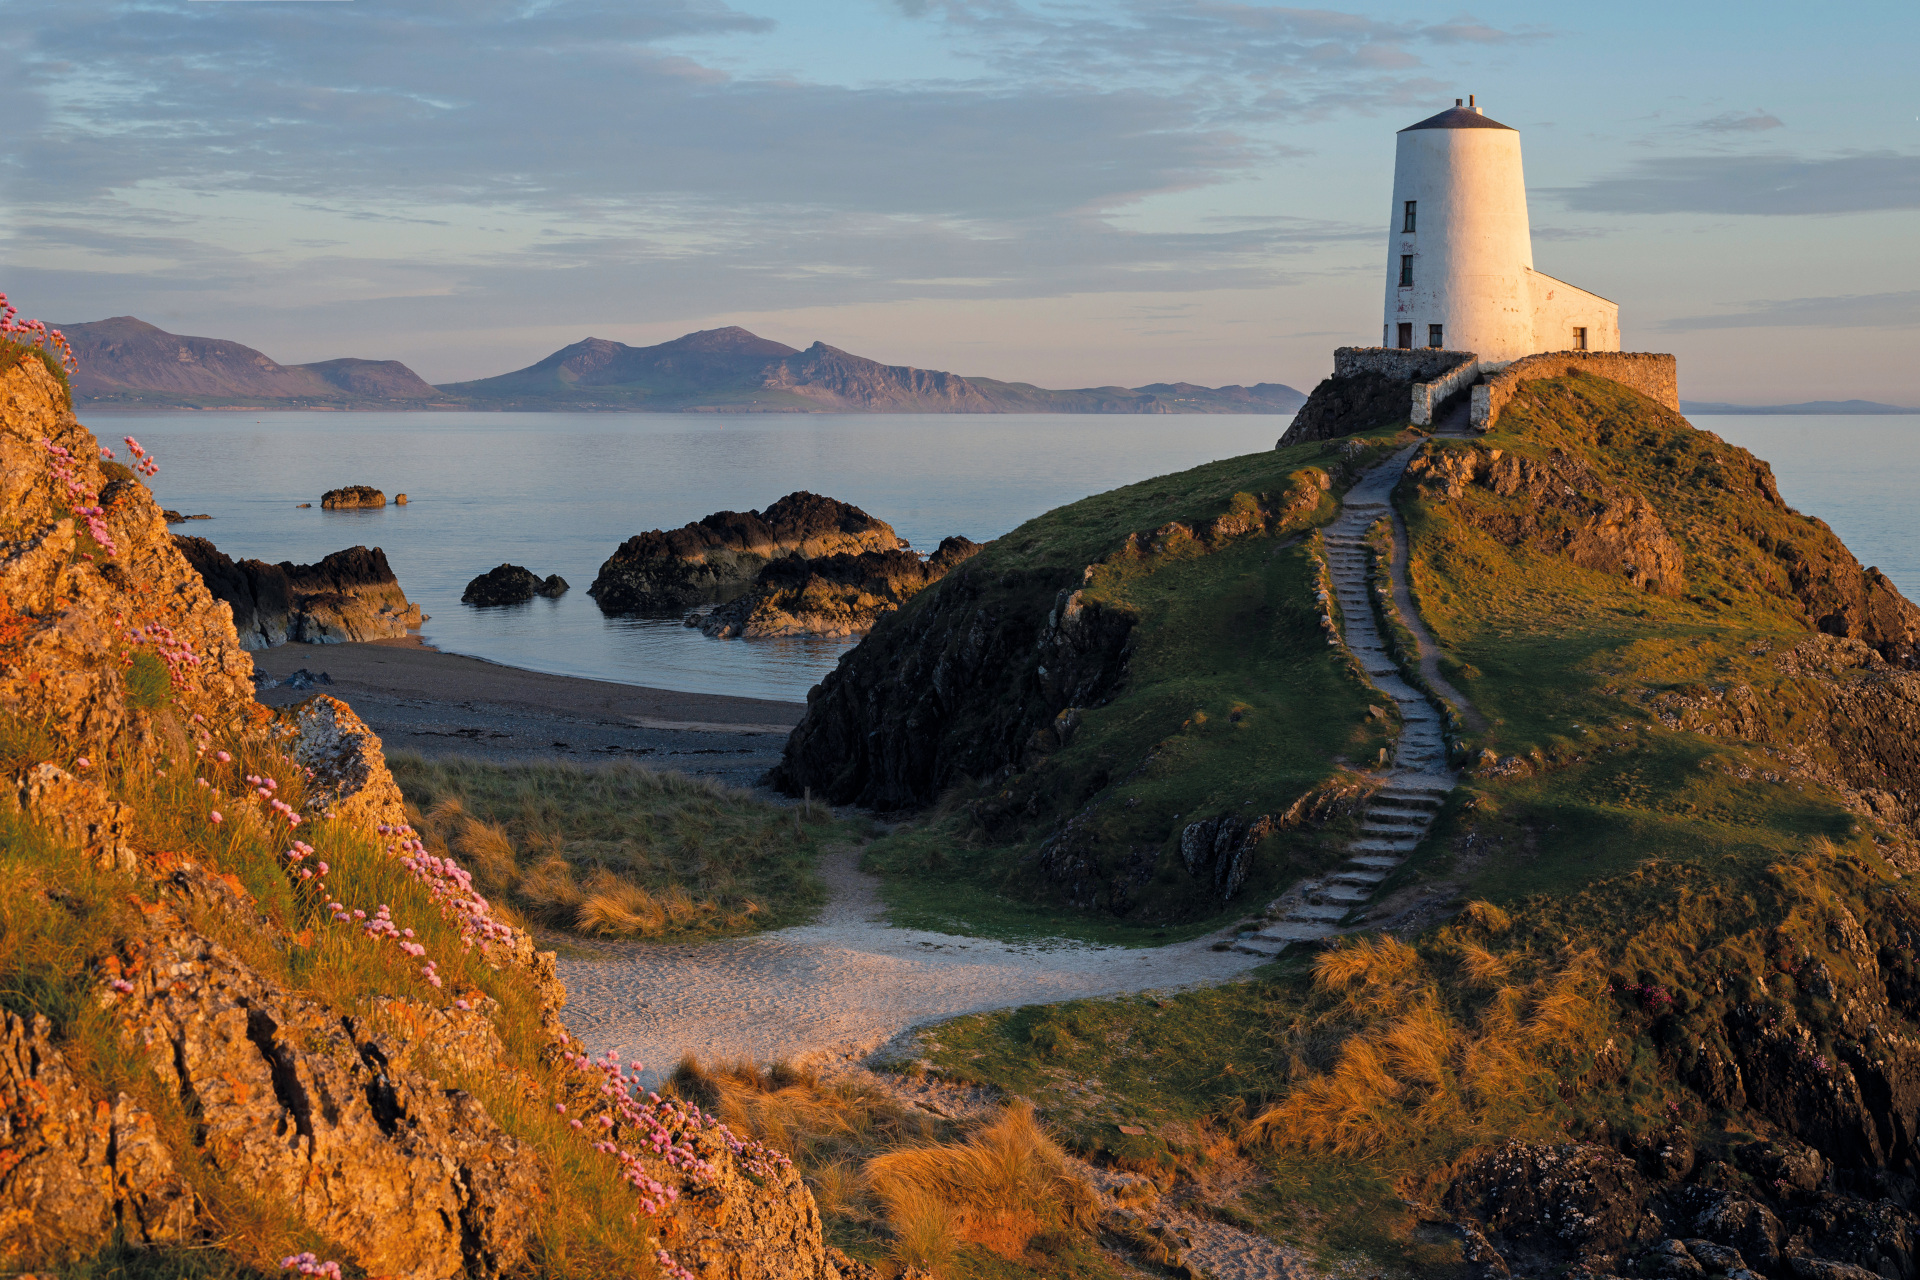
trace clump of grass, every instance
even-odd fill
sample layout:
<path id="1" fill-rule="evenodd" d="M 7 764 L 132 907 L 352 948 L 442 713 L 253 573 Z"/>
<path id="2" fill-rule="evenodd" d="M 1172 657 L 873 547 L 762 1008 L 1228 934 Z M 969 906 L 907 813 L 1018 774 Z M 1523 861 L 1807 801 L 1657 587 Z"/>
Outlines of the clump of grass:
<path id="1" fill-rule="evenodd" d="M 135 649 L 123 675 L 127 702 L 130 706 L 144 710 L 156 710 L 172 702 L 174 693 L 171 677 L 163 660 L 149 649 Z"/>
<path id="2" fill-rule="evenodd" d="M 589 767 L 560 762 L 501 765 L 461 759 L 427 760 L 398 754 L 389 763 L 408 800 L 419 812 L 418 826 L 431 850 L 451 855 L 472 873 L 480 890 L 528 920 L 593 937 L 683 939 L 730 934 L 804 921 L 824 899 L 812 865 L 825 843 L 851 835 L 842 823 L 817 808 L 811 816 L 762 801 L 743 789 L 625 762 Z"/>
<path id="3" fill-rule="evenodd" d="M 827 1080 L 783 1063 L 762 1070 L 744 1061 L 706 1066 L 690 1057 L 682 1061 L 662 1089 L 719 1115 L 734 1131 L 787 1150 L 813 1191 L 832 1242 L 862 1256 L 890 1255 L 899 1266 L 917 1266 L 938 1274 L 1002 1274 L 994 1265 L 976 1266 L 990 1254 L 1019 1261 L 1044 1244 L 1086 1262 L 1097 1200 L 1060 1147 L 1042 1128 L 1031 1105 L 1019 1101 L 982 1124 L 943 1118 L 904 1105 L 873 1082 L 850 1076 Z"/>
<path id="4" fill-rule="evenodd" d="M 932 1267 L 934 1262 L 907 1255 L 938 1248 L 942 1241 L 956 1235 L 1011 1259 L 1025 1254 L 1034 1238 L 1051 1229 L 1091 1230 L 1099 1201 L 1087 1180 L 1072 1169 L 1063 1150 L 1042 1130 L 1030 1102 L 1016 1101 L 964 1141 L 905 1148 L 870 1159 L 865 1171 L 901 1241 L 903 1262 Z"/>

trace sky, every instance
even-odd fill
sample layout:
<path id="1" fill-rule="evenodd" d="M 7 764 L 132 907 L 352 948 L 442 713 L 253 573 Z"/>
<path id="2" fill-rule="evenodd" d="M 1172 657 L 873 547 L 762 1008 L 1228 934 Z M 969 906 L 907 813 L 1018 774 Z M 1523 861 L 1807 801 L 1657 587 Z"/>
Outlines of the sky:
<path id="1" fill-rule="evenodd" d="M 1624 347 L 1677 353 L 1684 397 L 1754 403 L 1855 397 L 1920 405 L 1920 86 L 1911 73 L 1920 5 L 1901 3 L 1477 3 L 1470 11 L 1411 4 L 1312 9 L 1212 0 L 7 0 L 0 58 L 9 98 L 0 144 L 0 285 L 25 314 L 64 324 L 129 313 L 174 332 L 237 339 L 287 364 L 348 356 L 401 359 L 435 383 L 506 372 L 589 335 L 641 345 L 732 323 L 801 348 L 817 340 L 884 361 L 1060 387 L 1176 381 L 1313 386 L 1341 344 L 1377 342 L 1395 131 L 1473 92 L 1488 115 L 1522 131 L 1537 268 L 1620 302 Z"/>

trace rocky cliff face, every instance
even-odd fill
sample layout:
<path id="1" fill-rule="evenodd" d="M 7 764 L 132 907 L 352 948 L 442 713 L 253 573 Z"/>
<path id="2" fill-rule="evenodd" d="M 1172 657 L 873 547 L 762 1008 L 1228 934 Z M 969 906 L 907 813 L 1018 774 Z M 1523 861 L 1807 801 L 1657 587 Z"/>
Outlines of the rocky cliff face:
<path id="1" fill-rule="evenodd" d="M 833 555 L 893 551 L 903 546 L 891 526 L 844 502 L 796 491 L 761 511 L 716 513 L 674 531 L 654 530 L 629 538 L 604 562 L 589 592 L 606 613 L 672 610 L 742 590 L 772 560 L 789 557 L 811 560 Z"/>
<path id="2" fill-rule="evenodd" d="M 287 642 L 326 644 L 404 637 L 427 620 L 418 605 L 408 602 L 381 548 L 355 547 L 329 555 L 315 565 L 271 564 L 256 560 L 234 561 L 206 539 L 177 535 L 174 542 L 216 599 L 228 604 L 243 648 L 256 651 Z"/>
<path id="3" fill-rule="evenodd" d="M 891 612 L 980 550 L 979 545 L 957 535 L 944 539 L 934 554 L 925 560 L 907 550 L 832 555 L 811 560 L 795 557 L 772 561 L 758 574 L 752 590 L 696 619 L 705 634 L 718 638 L 758 638 L 797 635 L 846 636 L 868 632 L 880 616 Z"/>
<path id="4" fill-rule="evenodd" d="M 552 962 L 415 841 L 376 739 L 340 701 L 319 696 L 282 717 L 250 700 L 251 666 L 225 609 L 176 547 L 145 488 L 102 471 L 96 441 L 72 417 L 61 389 L 37 361 L 0 374 L 0 873 L 8 945 L 0 959 L 0 1260 L 11 1270 L 57 1267 L 120 1242 L 230 1252 L 239 1267 L 272 1269 L 278 1256 L 318 1244 L 343 1263 L 410 1280 L 572 1269 L 552 1251 L 596 1212 L 594 1266 L 649 1273 L 662 1243 L 703 1280 L 834 1280 L 811 1197 L 779 1153 L 735 1139 L 709 1117 L 632 1093 L 619 1071 L 588 1066 L 565 1038 Z M 370 570 L 364 556 L 288 579 L 324 590 Z"/>

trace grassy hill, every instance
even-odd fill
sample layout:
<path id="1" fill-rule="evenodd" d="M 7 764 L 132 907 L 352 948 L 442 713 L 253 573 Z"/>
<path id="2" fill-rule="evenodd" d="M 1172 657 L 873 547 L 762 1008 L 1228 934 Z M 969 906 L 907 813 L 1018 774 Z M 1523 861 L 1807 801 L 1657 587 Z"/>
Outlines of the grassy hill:
<path id="1" fill-rule="evenodd" d="M 1403 1275 L 1524 1273 L 1667 1274 L 1663 1239 L 1706 1239 L 1687 1265 L 1724 1248 L 1759 1275 L 1842 1277 L 1894 1265 L 1920 1226 L 1903 1173 L 1920 1073 L 1915 834 L 1920 708 L 1914 609 L 1817 521 L 1786 508 L 1764 463 L 1616 384 L 1581 376 L 1526 385 L 1487 437 L 1427 444 L 1402 486 L 1418 606 L 1447 653 L 1446 670 L 1489 721 L 1461 744 L 1474 766 L 1428 841 L 1383 892 L 1427 892 L 1452 918 L 1283 958 L 1252 981 L 1163 999 L 1088 1001 L 967 1018 L 930 1031 L 923 1047 L 937 1071 L 1033 1097 L 1083 1155 L 1154 1176 L 1216 1216 L 1298 1243 L 1323 1263 Z M 971 773 L 965 754 L 920 789 L 943 803 L 878 849 L 900 919 L 1009 932 L 1040 927 L 1017 904 L 1041 897 L 1057 918 L 1072 909 L 1038 853 L 1085 809 L 1043 798 L 1102 780 L 1122 824 L 1154 805 L 1192 813 L 1217 796 L 1301 787 L 1356 730 L 1364 700 L 1314 648 L 1312 611 L 1286 608 L 1284 537 L 1264 541 L 1258 569 L 1224 554 L 1176 558 L 1115 582 L 1094 571 L 1088 588 L 1135 613 L 1133 663 L 1078 731 L 1119 764 L 1150 742 L 1190 752 L 1157 795 L 1134 779 L 1117 786 L 1069 748 Z M 1105 495 L 1037 520 L 987 551 L 969 616 L 1028 618 L 1154 518 L 1208 516 L 1307 456 L 1256 455 Z M 1203 745 L 1188 707 L 1215 715 L 1236 698 L 1286 716 L 1283 733 Z M 1123 918 L 1182 908 L 1182 885 L 1154 877 Z M 1168 867 L 1165 825 L 1115 834 L 1116 851 L 1158 840 L 1159 869 Z M 1262 845 L 1274 883 L 1298 872 L 1296 844 Z M 1113 938 L 1112 903 L 1093 902 L 1082 932 Z M 938 729 L 970 743 L 986 721 L 956 715 Z M 1268 587 L 1261 625 L 1234 601 Z M 924 645 L 943 592 L 918 599 Z M 875 639 L 900 646 L 915 623 L 906 616 Z"/>

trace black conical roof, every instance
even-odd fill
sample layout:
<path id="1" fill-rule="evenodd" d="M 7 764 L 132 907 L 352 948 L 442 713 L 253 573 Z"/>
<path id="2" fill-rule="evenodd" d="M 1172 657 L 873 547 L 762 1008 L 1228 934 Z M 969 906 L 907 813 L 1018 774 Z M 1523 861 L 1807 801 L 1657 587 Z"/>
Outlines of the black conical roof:
<path id="1" fill-rule="evenodd" d="M 1456 106 L 1410 126 L 1400 132 L 1427 129 L 1462 129 L 1467 128 L 1512 129 L 1472 109 Z"/>

